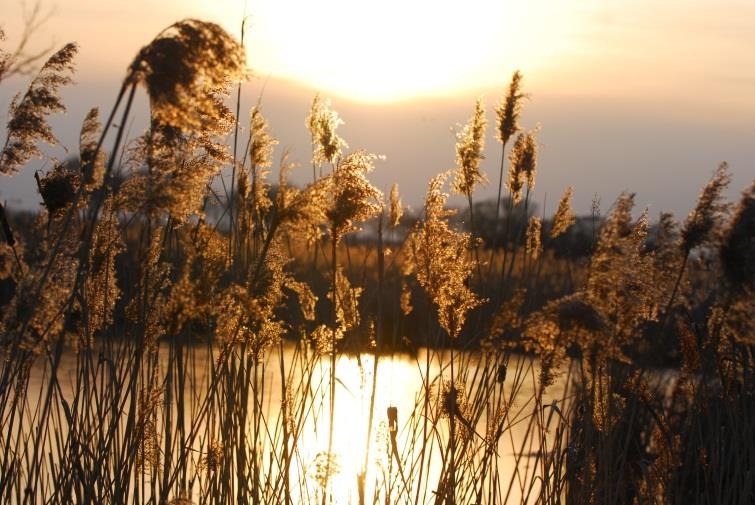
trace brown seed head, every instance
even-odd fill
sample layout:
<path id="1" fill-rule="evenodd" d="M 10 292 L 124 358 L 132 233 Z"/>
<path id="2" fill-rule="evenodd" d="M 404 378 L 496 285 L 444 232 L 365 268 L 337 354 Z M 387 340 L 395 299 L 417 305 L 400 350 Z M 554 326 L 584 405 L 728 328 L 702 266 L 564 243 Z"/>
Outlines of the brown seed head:
<path id="1" fill-rule="evenodd" d="M 413 270 L 420 284 L 436 307 L 439 323 L 453 339 L 458 337 L 464 324 L 468 311 L 480 305 L 482 301 L 467 285 L 474 265 L 469 256 L 471 245 L 471 238 L 469 234 L 459 233 L 449 227 L 446 219 L 451 213 L 444 207 L 447 196 L 442 190 L 444 182 L 449 173 L 437 175 L 430 183 L 425 203 L 426 219 L 420 222 L 407 239 L 409 252 L 407 266 L 407 271 Z"/>
<path id="2" fill-rule="evenodd" d="M 100 111 L 95 107 L 89 111 L 82 125 L 79 141 L 80 151 L 80 165 L 82 173 L 82 180 L 87 190 L 92 190 L 102 184 L 105 171 L 105 153 L 98 149 L 98 144 L 101 127 L 98 117 Z"/>
<path id="3" fill-rule="evenodd" d="M 267 167 L 271 166 L 272 149 L 279 142 L 269 134 L 267 121 L 262 114 L 259 105 L 253 108 L 251 113 L 250 138 L 250 143 L 249 152 L 251 163 L 253 167 Z"/>
<path id="4" fill-rule="evenodd" d="M 719 251 L 722 267 L 727 279 L 732 286 L 737 292 L 755 294 L 755 180 L 750 187 L 745 190 L 732 218 L 727 227 Z"/>
<path id="5" fill-rule="evenodd" d="M 480 168 L 480 161 L 485 158 L 482 153 L 484 148 L 486 120 L 484 108 L 481 99 L 477 98 L 474 113 L 462 130 L 457 133 L 456 154 L 456 161 L 457 165 L 453 187 L 456 192 L 463 195 L 471 195 L 477 183 L 486 183 L 485 175 Z"/>
<path id="6" fill-rule="evenodd" d="M 401 218 L 403 214 L 403 209 L 401 200 L 399 194 L 398 188 L 398 184 L 394 183 L 391 188 L 390 195 L 390 226 L 395 229 L 399 224 Z"/>
<path id="7" fill-rule="evenodd" d="M 505 99 L 497 105 L 496 110 L 497 121 L 498 139 L 504 146 L 512 136 L 520 129 L 518 123 L 521 110 L 521 102 L 528 95 L 521 93 L 521 85 L 522 75 L 518 70 L 513 73 Z"/>
<path id="8" fill-rule="evenodd" d="M 359 230 L 354 223 L 368 220 L 378 214 L 381 209 L 382 193 L 370 183 L 365 175 L 374 169 L 374 162 L 378 156 L 362 151 L 357 151 L 340 160 L 330 178 L 330 190 L 332 194 L 332 204 L 326 213 L 334 239 L 338 241 L 346 233 Z"/>
<path id="9" fill-rule="evenodd" d="M 526 236 L 526 252 L 534 259 L 540 255 L 542 251 L 542 241 L 541 243 L 542 225 L 541 220 L 538 216 L 533 216 L 529 219 Z"/>
<path id="10" fill-rule="evenodd" d="M 50 114 L 66 110 L 58 94 L 58 89 L 62 86 L 70 84 L 72 80 L 69 74 L 73 72 L 73 59 L 78 49 L 76 44 L 69 43 L 49 58 L 37 75 L 32 81 L 23 97 L 16 96 L 12 101 L 9 110 L 8 132 L 5 145 L 0 155 L 0 174 L 13 175 L 19 168 L 33 157 L 38 157 L 43 155 L 36 144 L 40 141 L 56 145 L 57 141 L 45 117 Z"/>
<path id="11" fill-rule="evenodd" d="M 243 78 L 246 74 L 244 49 L 238 42 L 217 24 L 187 18 L 172 25 L 162 32 L 148 45 L 141 50 L 129 68 L 128 81 L 144 84 L 149 94 L 153 120 L 184 132 L 210 129 L 221 132 L 230 127 L 229 112 L 218 96 L 227 93 L 230 82 Z"/>
<path id="12" fill-rule="evenodd" d="M 702 190 L 695 208 L 690 213 L 682 228 L 682 239 L 681 246 L 683 251 L 688 252 L 709 239 L 712 232 L 720 222 L 722 214 L 726 209 L 726 204 L 722 203 L 722 194 L 730 182 L 730 176 L 727 162 L 722 162 L 714 173 L 713 177 Z"/>
<path id="13" fill-rule="evenodd" d="M 348 147 L 345 141 L 337 135 L 336 130 L 343 122 L 340 118 L 337 112 L 332 109 L 329 101 L 323 101 L 317 94 L 314 99 L 308 116 L 306 120 L 306 125 L 310 133 L 314 150 L 312 163 L 319 167 L 323 162 L 334 163 L 341 154 L 343 150 Z"/>
<path id="14" fill-rule="evenodd" d="M 550 235 L 554 239 L 569 229 L 569 227 L 575 223 L 576 219 L 571 208 L 571 201 L 573 193 L 573 189 L 570 185 L 566 190 L 559 203 L 558 208 L 553 220 L 553 224 Z"/>
<path id="15" fill-rule="evenodd" d="M 537 160 L 537 142 L 536 137 L 537 129 L 524 133 L 519 133 L 509 155 L 510 165 L 507 185 L 512 195 L 513 203 L 515 204 L 521 201 L 524 184 L 527 183 L 529 190 L 534 189 Z"/>

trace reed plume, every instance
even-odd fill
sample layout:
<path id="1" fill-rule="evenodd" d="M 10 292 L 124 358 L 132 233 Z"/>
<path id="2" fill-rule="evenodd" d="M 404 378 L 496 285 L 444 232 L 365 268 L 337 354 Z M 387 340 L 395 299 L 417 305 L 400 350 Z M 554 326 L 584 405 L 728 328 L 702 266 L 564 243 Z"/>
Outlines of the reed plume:
<path id="1" fill-rule="evenodd" d="M 313 100 L 310 112 L 305 123 L 311 136 L 314 151 L 312 160 L 313 166 L 320 166 L 325 162 L 334 164 L 344 149 L 348 147 L 345 141 L 337 135 L 336 130 L 343 122 L 336 111 L 331 108 L 330 102 L 326 100 L 322 100 L 318 93 Z"/>
<path id="2" fill-rule="evenodd" d="M 7 137 L 0 156 L 0 173 L 6 175 L 14 175 L 30 158 L 43 156 L 36 143 L 42 141 L 53 145 L 58 143 L 46 118 L 49 114 L 66 111 L 58 93 L 59 88 L 72 83 L 72 79 L 69 74 L 74 71 L 73 60 L 78 50 L 77 44 L 69 43 L 50 57 L 30 84 L 23 97 L 16 95 L 10 105 Z"/>
<path id="3" fill-rule="evenodd" d="M 755 182 L 743 192 L 739 203 L 723 234 L 723 238 L 719 251 L 723 271 L 732 289 L 739 293 L 753 295 L 755 291 Z"/>
<path id="4" fill-rule="evenodd" d="M 336 270 L 334 283 L 335 291 L 329 291 L 328 298 L 332 301 L 337 300 L 336 307 L 336 322 L 339 327 L 339 333 L 343 334 L 358 327 L 361 321 L 359 309 L 359 301 L 364 288 L 352 287 L 351 283 L 343 271 L 343 268 L 339 265 Z"/>
<path id="5" fill-rule="evenodd" d="M 482 153 L 484 148 L 486 120 L 482 100 L 478 98 L 475 105 L 474 113 L 465 126 L 457 133 L 456 154 L 456 162 L 457 166 L 452 187 L 458 193 L 469 197 L 473 192 L 476 185 L 487 182 L 485 174 L 480 170 L 480 161 L 485 158 Z"/>
<path id="6" fill-rule="evenodd" d="M 504 146 L 512 136 L 520 130 L 519 117 L 521 112 L 522 102 L 527 95 L 521 92 L 521 83 L 523 76 L 517 69 L 512 76 L 505 99 L 498 103 L 495 109 L 496 115 L 497 138 Z"/>
<path id="7" fill-rule="evenodd" d="M 507 184 L 513 203 L 516 204 L 522 200 L 522 193 L 525 183 L 527 183 L 528 191 L 534 189 L 537 160 L 537 144 L 536 137 L 537 129 L 526 133 L 520 133 L 517 137 L 509 155 L 510 165 Z"/>
<path id="8" fill-rule="evenodd" d="M 425 219 L 415 227 L 407 239 L 409 247 L 408 269 L 412 271 L 432 302 L 436 306 L 439 323 L 453 339 L 458 337 L 466 318 L 468 311 L 480 305 L 483 301 L 469 289 L 468 281 L 475 263 L 468 258 L 471 247 L 471 237 L 467 234 L 454 231 L 448 226 L 447 217 L 453 213 L 444 207 L 448 195 L 441 190 L 449 172 L 438 175 L 431 180 L 425 202 Z"/>
<path id="9" fill-rule="evenodd" d="M 266 177 L 269 173 L 268 167 L 272 166 L 272 149 L 279 143 L 268 131 L 268 124 L 262 113 L 259 104 L 252 108 L 250 124 L 250 136 L 248 144 L 248 155 L 251 167 L 250 171 L 251 179 L 251 208 L 254 223 L 261 223 L 272 205 L 270 198 L 270 186 L 266 181 Z M 248 177 L 243 169 L 239 173 L 239 196 L 242 201 L 247 199 L 244 190 L 247 183 L 246 178 Z M 247 219 L 242 216 L 242 220 Z"/>
<path id="10" fill-rule="evenodd" d="M 79 139 L 79 147 L 80 167 L 82 174 L 82 182 L 85 188 L 90 191 L 98 187 L 102 184 L 105 171 L 105 155 L 103 151 L 98 148 L 98 143 L 101 132 L 102 126 L 99 120 L 99 110 L 95 107 L 89 111 L 81 127 Z"/>
<path id="11" fill-rule="evenodd" d="M 333 239 L 337 243 L 344 234 L 360 229 L 355 224 L 367 220 L 376 215 L 381 209 L 382 193 L 370 183 L 366 176 L 374 167 L 374 162 L 378 156 L 361 151 L 357 151 L 340 160 L 330 176 L 331 205 L 326 213 Z"/>
<path id="12" fill-rule="evenodd" d="M 129 67 L 128 82 L 143 84 L 148 92 L 153 121 L 184 133 L 210 130 L 214 133 L 224 133 L 230 130 L 232 123 L 230 111 L 222 104 L 221 97 L 227 94 L 232 81 L 243 78 L 246 74 L 244 49 L 239 43 L 217 24 L 191 19 L 186 19 L 173 24 L 161 33 L 149 44 L 142 49 Z"/>
<path id="13" fill-rule="evenodd" d="M 291 278 L 286 278 L 285 287 L 294 292 L 297 296 L 299 301 L 299 305 L 303 318 L 307 321 L 315 321 L 316 317 L 316 313 L 315 311 L 318 298 L 306 283 L 297 281 Z"/>
<path id="14" fill-rule="evenodd" d="M 571 202 L 573 193 L 573 189 L 570 185 L 566 190 L 560 201 L 556 212 L 553 219 L 553 223 L 550 234 L 550 238 L 554 239 L 567 231 L 576 221 L 576 219 L 571 208 Z"/>
<path id="15" fill-rule="evenodd" d="M 721 162 L 711 179 L 702 190 L 695 207 L 688 216 L 683 226 L 681 233 L 682 238 L 681 249 L 687 253 L 710 238 L 711 234 L 721 224 L 721 215 L 726 209 L 726 204 L 722 203 L 722 194 L 728 185 L 731 179 L 726 162 Z"/>
<path id="16" fill-rule="evenodd" d="M 272 153 L 273 149 L 279 142 L 269 134 L 267 121 L 263 116 L 259 105 L 256 105 L 251 112 L 250 129 L 249 154 L 250 162 L 253 167 L 270 167 L 272 163 Z"/>
<path id="17" fill-rule="evenodd" d="M 76 307 L 83 315 L 83 327 L 78 330 L 85 338 L 85 344 L 91 346 L 95 335 L 107 328 L 113 323 L 116 307 L 121 297 L 122 290 L 118 285 L 116 258 L 125 248 L 119 228 L 119 223 L 113 197 L 108 197 L 103 206 L 102 217 L 98 222 L 92 237 L 92 244 L 88 253 L 87 272 L 84 283 L 83 296 Z"/>
<path id="18" fill-rule="evenodd" d="M 402 203 L 400 197 L 397 183 L 394 183 L 391 188 L 390 195 L 390 206 L 389 223 L 392 228 L 396 228 L 400 224 L 400 220 L 403 214 L 403 210 Z"/>
<path id="19" fill-rule="evenodd" d="M 60 217 L 69 207 L 75 201 L 80 184 L 80 174 L 69 167 L 59 163 L 56 163 L 53 169 L 40 178 L 38 174 L 35 174 L 39 193 L 42 197 L 43 203 L 50 217 L 55 218 Z"/>
<path id="20" fill-rule="evenodd" d="M 526 234 L 526 244 L 525 251 L 535 260 L 542 252 L 542 243 L 541 239 L 542 231 L 542 223 L 540 218 L 536 216 L 533 216 L 529 219 Z"/>
<path id="21" fill-rule="evenodd" d="M 222 166 L 229 158 L 225 148 L 204 134 L 197 137 L 177 137 L 170 130 L 154 125 L 146 134 L 139 138 L 129 151 L 126 165 L 137 169 L 125 182 L 119 193 L 120 205 L 131 211 L 142 211 L 153 217 L 165 212 L 180 221 L 184 221 L 188 216 L 197 212 L 204 197 L 209 179 L 218 173 Z"/>
<path id="22" fill-rule="evenodd" d="M 58 245 L 57 255 L 53 255 L 53 246 L 45 241 L 36 244 L 32 250 L 27 247 L 27 263 L 15 282 L 15 292 L 13 297 L 3 308 L 3 313 L 0 317 L 3 332 L 1 339 L 2 347 L 8 351 L 19 348 L 34 353 L 39 353 L 57 339 L 65 336 L 67 319 L 63 316 L 69 307 L 73 285 L 75 281 L 78 267 L 76 236 L 65 236 Z M 54 233 L 62 228 L 58 218 L 49 219 L 43 212 L 35 218 L 30 230 L 31 235 L 41 237 L 48 233 Z M 42 278 L 48 280 L 43 290 L 38 289 Z M 76 326 L 68 324 L 72 331 Z"/>
<path id="23" fill-rule="evenodd" d="M 223 97 L 228 95 L 231 83 L 245 75 L 245 58 L 242 46 L 216 24 L 189 19 L 173 24 L 141 50 L 131 65 L 126 82 L 132 85 L 143 84 L 146 88 L 150 99 L 151 127 L 141 140 L 137 149 L 133 151 L 132 164 L 144 163 L 147 167 L 146 173 L 140 172 L 130 179 L 124 191 L 126 205 L 131 208 L 144 208 L 151 214 L 165 210 L 180 221 L 195 212 L 203 196 L 208 179 L 219 171 L 221 164 L 230 160 L 225 146 L 214 139 L 229 132 L 233 125 L 233 115 L 223 102 Z"/>
<path id="24" fill-rule="evenodd" d="M 505 166 L 505 149 L 506 145 L 512 136 L 520 130 L 519 122 L 519 118 L 521 110 L 521 103 L 526 95 L 521 92 L 521 86 L 522 74 L 517 70 L 513 75 L 505 99 L 497 104 L 495 110 L 496 114 L 497 138 L 502 145 L 499 172 L 499 177 L 496 201 L 495 219 L 497 223 L 500 214 L 501 198 Z M 491 253 L 490 269 L 492 268 L 496 243 L 494 243 L 494 249 Z M 513 203 L 513 191 L 512 197 L 509 201 L 509 215 L 511 211 L 510 207 Z M 508 225 L 504 233 L 508 234 Z M 516 186 L 516 181 L 512 181 L 513 185 Z"/>
<path id="25" fill-rule="evenodd" d="M 622 194 L 617 201 L 612 212 L 601 229 L 599 240 L 592 259 L 590 273 L 586 287 L 586 301 L 594 306 L 603 317 L 611 322 L 613 330 L 610 338 L 594 347 L 603 355 L 609 355 L 617 358 L 623 355 L 622 346 L 639 337 L 638 327 L 643 321 L 652 320 L 657 313 L 656 307 L 659 301 L 654 298 L 654 292 L 651 288 L 654 280 L 653 261 L 652 255 L 645 254 L 645 242 L 647 234 L 647 211 L 633 223 L 631 213 L 634 203 L 634 194 Z"/>
<path id="26" fill-rule="evenodd" d="M 275 199 L 275 217 L 277 225 L 290 232 L 289 235 L 295 238 L 304 238 L 307 244 L 313 244 L 322 237 L 321 225 L 328 220 L 327 213 L 331 203 L 331 181 L 329 177 L 321 178 L 301 189 L 291 185 L 288 181 L 288 174 L 294 166 L 284 158 L 281 163 L 278 188 Z"/>

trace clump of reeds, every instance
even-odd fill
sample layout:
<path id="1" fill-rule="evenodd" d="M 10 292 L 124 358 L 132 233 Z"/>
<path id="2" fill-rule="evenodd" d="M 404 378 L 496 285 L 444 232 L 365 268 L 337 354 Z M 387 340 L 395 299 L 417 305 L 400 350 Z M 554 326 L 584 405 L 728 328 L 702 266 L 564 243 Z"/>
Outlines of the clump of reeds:
<path id="1" fill-rule="evenodd" d="M 421 215 L 406 213 L 394 184 L 387 207 L 368 177 L 379 157 L 360 150 L 351 152 L 336 130 L 343 124 L 328 102 L 316 95 L 305 124 L 312 138 L 313 181 L 300 189 L 289 182 L 292 161 L 281 157 L 277 188 L 268 178 L 276 143 L 259 101 L 251 110 L 244 155 L 230 154 L 224 139 L 239 121 L 224 102 L 232 82 L 246 75 L 243 46 L 215 24 L 188 19 L 170 26 L 140 51 L 129 68 L 112 111 L 101 125 L 96 108 L 84 118 L 76 163 L 57 163 L 37 178 L 44 209 L 27 224 L 0 205 L 0 343 L 0 501 L 24 503 L 328 503 L 343 500 L 395 503 L 745 503 L 753 493 L 751 440 L 755 434 L 753 378 L 753 186 L 732 211 L 721 199 L 730 176 L 722 163 L 681 228 L 667 213 L 652 226 L 646 212 L 633 218 L 634 195 L 622 194 L 604 221 L 593 210 L 591 254 L 585 263 L 558 257 L 558 244 L 582 224 L 571 209 L 572 187 L 567 188 L 552 219 L 531 215 L 537 167 L 537 129 L 521 133 L 522 75 L 516 71 L 497 111 L 497 138 L 504 148 L 512 138 L 505 215 L 500 216 L 504 150 L 491 241 L 475 240 L 485 231 L 472 195 L 483 181 L 485 114 L 482 100 L 456 139 L 456 170 L 431 179 Z M 50 58 L 12 108 L 0 170 L 10 176 L 40 152 L 38 142 L 56 142 L 45 116 L 64 109 L 57 90 L 70 82 L 75 45 L 69 44 Z M 366 401 L 364 459 L 354 469 L 343 466 L 335 448 L 335 420 L 349 414 L 348 402 L 339 400 L 341 360 L 356 349 L 360 390 L 347 392 Z M 377 409 L 376 398 L 383 390 L 378 363 L 402 344 L 413 353 L 420 386 L 414 391 L 411 410 Z M 127 124 L 137 86 L 145 86 L 149 99 L 150 125 L 134 140 L 118 128 L 110 154 L 102 149 L 117 117 Z M 468 198 L 470 225 L 454 223 L 444 186 L 453 174 L 452 188 Z M 212 180 L 232 172 L 231 190 L 223 195 Z M 0 80 L 14 62 L 0 52 Z M 373 358 L 372 382 L 362 360 Z M 336 488 L 344 475 L 355 485 Z M 652 358 L 667 357 L 662 370 Z"/>

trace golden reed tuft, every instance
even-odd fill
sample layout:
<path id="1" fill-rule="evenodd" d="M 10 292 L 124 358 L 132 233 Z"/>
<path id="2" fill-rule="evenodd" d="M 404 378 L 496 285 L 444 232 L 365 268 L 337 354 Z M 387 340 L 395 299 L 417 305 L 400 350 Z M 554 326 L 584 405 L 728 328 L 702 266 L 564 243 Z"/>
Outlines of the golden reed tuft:
<path id="1" fill-rule="evenodd" d="M 128 82 L 144 84 L 148 92 L 153 118 L 161 124 L 183 131 L 212 130 L 220 133 L 228 130 L 230 126 L 230 113 L 218 97 L 227 92 L 232 81 L 242 79 L 246 73 L 245 53 L 243 47 L 217 24 L 191 19 L 186 19 L 171 25 L 140 51 L 129 68 Z"/>
<path id="2" fill-rule="evenodd" d="M 453 339 L 458 337 L 465 322 L 468 311 L 480 305 L 483 301 L 468 287 L 468 281 L 475 263 L 468 257 L 472 246 L 470 234 L 457 232 L 449 227 L 447 217 L 453 213 L 445 209 L 445 203 L 448 195 L 441 190 L 449 172 L 444 172 L 431 180 L 425 202 L 425 220 L 418 223 L 407 239 L 409 252 L 406 267 L 406 271 L 412 271 L 432 302 L 436 306 L 439 323 Z"/>
<path id="3" fill-rule="evenodd" d="M 524 133 L 520 133 L 517 137 L 509 155 L 510 165 L 507 184 L 512 196 L 513 203 L 516 204 L 522 200 L 522 193 L 525 183 L 527 183 L 528 191 L 534 190 L 537 161 L 537 141 L 536 139 L 537 129 Z"/>
<path id="4" fill-rule="evenodd" d="M 403 214 L 403 210 L 402 203 L 400 197 L 397 183 L 394 183 L 391 188 L 390 195 L 390 212 L 389 223 L 392 228 L 396 228 L 400 224 L 400 220 Z"/>
<path id="5" fill-rule="evenodd" d="M 576 221 L 575 216 L 571 208 L 571 203 L 573 192 L 573 187 L 569 186 L 566 190 L 560 201 L 555 215 L 554 215 L 552 228 L 551 229 L 550 236 L 553 240 L 567 231 Z"/>
<path id="6" fill-rule="evenodd" d="M 486 183 L 487 178 L 480 168 L 480 161 L 485 158 L 482 153 L 484 148 L 486 121 L 482 100 L 478 98 L 475 105 L 474 113 L 465 126 L 457 133 L 456 154 L 456 162 L 457 166 L 452 187 L 458 193 L 469 197 L 474 191 L 476 185 Z"/>
<path id="7" fill-rule="evenodd" d="M 332 174 L 328 177 L 332 203 L 326 214 L 333 239 L 337 242 L 345 234 L 359 229 L 354 223 L 365 221 L 377 215 L 382 207 L 382 193 L 370 183 L 366 176 L 374 167 L 374 161 L 379 157 L 361 150 L 348 155 L 339 161 Z"/>
<path id="8" fill-rule="evenodd" d="M 505 145 L 512 136 L 519 131 L 519 118 L 521 111 L 521 102 L 527 95 L 521 92 L 521 83 L 523 76 L 518 70 L 513 73 L 505 99 L 498 104 L 495 109 L 496 115 L 497 137 L 500 142 Z"/>
<path id="9" fill-rule="evenodd" d="M 74 71 L 73 60 L 78 50 L 77 44 L 69 43 L 50 57 L 30 84 L 23 97 L 15 96 L 10 105 L 7 137 L 0 156 L 0 174 L 12 175 L 31 158 L 41 156 L 37 143 L 43 141 L 49 144 L 58 144 L 46 117 L 50 114 L 67 110 L 58 94 L 59 88 L 73 82 L 69 74 Z"/>
<path id="10" fill-rule="evenodd" d="M 348 147 L 345 141 L 337 135 L 336 130 L 343 122 L 336 111 L 331 108 L 329 101 L 323 101 L 318 93 L 313 100 L 310 111 L 305 123 L 311 136 L 313 148 L 313 157 L 312 162 L 313 166 L 320 166 L 325 162 L 334 164 L 344 149 Z"/>
<path id="11" fill-rule="evenodd" d="M 726 204 L 722 203 L 722 196 L 731 179 L 726 162 L 722 162 L 716 170 L 710 181 L 702 190 L 695 208 L 690 213 L 682 229 L 682 239 L 681 246 L 682 250 L 688 252 L 705 242 L 721 223 L 721 215 L 726 209 Z"/>

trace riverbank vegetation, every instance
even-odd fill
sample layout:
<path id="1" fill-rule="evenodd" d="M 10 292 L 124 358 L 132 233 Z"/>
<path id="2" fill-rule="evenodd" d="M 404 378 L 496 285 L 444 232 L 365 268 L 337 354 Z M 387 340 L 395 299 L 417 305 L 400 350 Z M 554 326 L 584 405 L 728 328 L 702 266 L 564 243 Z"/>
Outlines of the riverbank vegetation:
<path id="1" fill-rule="evenodd" d="M 591 215 L 578 217 L 571 211 L 572 188 L 566 188 L 554 216 L 539 215 L 531 196 L 537 180 L 538 128 L 520 125 L 525 80 L 517 71 L 492 112 L 478 100 L 457 136 L 455 168 L 430 180 L 422 210 L 407 214 L 396 186 L 385 196 L 368 180 L 380 157 L 347 145 L 338 113 L 319 95 L 301 119 L 313 138 L 311 167 L 297 168 L 285 157 L 273 160 L 273 139 L 260 102 L 244 115 L 233 99 L 247 73 L 243 47 L 216 24 L 186 19 L 167 28 L 133 58 L 111 111 L 92 110 L 82 124 L 78 157 L 36 174 L 43 207 L 32 215 L 1 208 L 0 287 L 2 361 L 0 379 L 0 501 L 18 503 L 326 503 L 350 500 L 356 503 L 751 503 L 755 489 L 755 402 L 753 376 L 755 261 L 755 185 L 745 188 L 738 203 L 722 200 L 731 175 L 725 162 L 716 168 L 689 217 L 633 215 L 633 195 L 625 192 L 604 210 L 596 199 Z M 70 43 L 51 56 L 11 106 L 0 162 L 2 175 L 12 176 L 41 154 L 40 142 L 57 143 L 46 116 L 66 109 L 57 92 L 71 83 L 77 46 Z M 343 386 L 338 364 L 357 355 L 367 409 L 356 467 L 345 467 L 337 450 L 337 419 L 353 415 L 337 390 Z M 410 411 L 377 410 L 375 399 L 383 385 L 379 363 L 394 352 L 410 352 L 419 382 Z M 149 96 L 150 127 L 131 139 L 124 129 L 140 92 Z M 499 188 L 496 201 L 476 201 L 476 188 L 485 181 Z M 302 187 L 289 183 L 292 170 L 311 170 L 311 182 Z M 499 172 L 485 174 L 479 165 L 484 156 L 501 158 Z M 450 191 L 462 195 L 468 206 L 455 210 L 446 206 Z M 0 78 L 15 66 L 12 54 L 0 53 Z M 313 458 L 305 457 L 307 442 L 323 447 Z M 498 145 L 483 145 L 489 128 L 494 129 Z"/>

